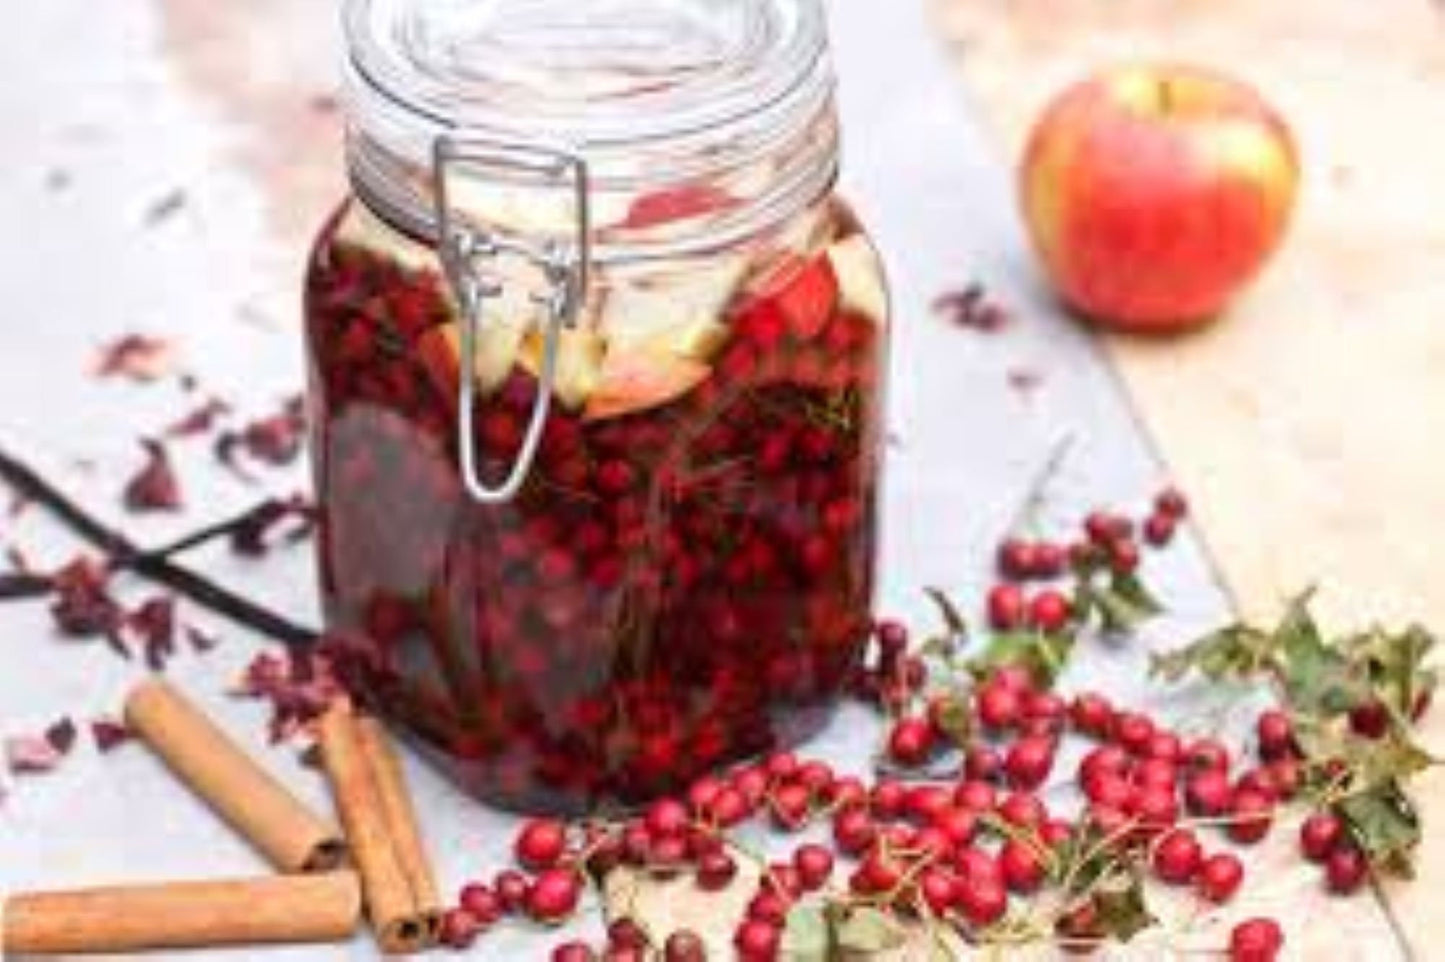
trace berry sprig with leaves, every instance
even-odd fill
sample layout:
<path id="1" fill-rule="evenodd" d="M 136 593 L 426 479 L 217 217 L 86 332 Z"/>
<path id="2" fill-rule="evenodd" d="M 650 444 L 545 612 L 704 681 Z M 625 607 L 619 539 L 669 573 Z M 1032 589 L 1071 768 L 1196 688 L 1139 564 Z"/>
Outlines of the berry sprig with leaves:
<path id="1" fill-rule="evenodd" d="M 1410 878 L 1421 833 L 1419 812 L 1408 792 L 1409 780 L 1438 762 L 1417 741 L 1416 725 L 1431 703 L 1439 677 L 1426 663 L 1438 640 L 1418 624 L 1397 632 L 1376 628 L 1327 640 L 1310 612 L 1310 592 L 1292 601 L 1279 624 L 1268 630 L 1245 624 L 1230 625 L 1179 650 L 1154 657 L 1152 674 L 1175 683 L 1194 672 L 1214 682 L 1268 680 L 1278 692 L 1290 720 L 1293 746 L 1302 759 L 1303 791 L 1320 809 L 1340 818 L 1375 870 Z"/>

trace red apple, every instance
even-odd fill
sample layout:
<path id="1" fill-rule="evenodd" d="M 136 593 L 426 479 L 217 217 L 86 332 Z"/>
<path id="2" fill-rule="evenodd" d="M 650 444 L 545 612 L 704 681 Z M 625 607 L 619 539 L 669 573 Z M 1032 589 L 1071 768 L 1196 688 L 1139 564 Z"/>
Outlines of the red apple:
<path id="1" fill-rule="evenodd" d="M 1294 138 L 1280 115 L 1249 86 L 1212 71 L 1176 65 L 1129 65 L 1106 70 L 1064 91 L 1049 105 L 1033 129 L 1020 171 L 1022 202 L 1033 242 L 1058 290 L 1071 306 L 1104 326 L 1148 332 L 1175 332 L 1211 320 L 1258 271 L 1282 240 L 1293 208 L 1299 174 Z"/>

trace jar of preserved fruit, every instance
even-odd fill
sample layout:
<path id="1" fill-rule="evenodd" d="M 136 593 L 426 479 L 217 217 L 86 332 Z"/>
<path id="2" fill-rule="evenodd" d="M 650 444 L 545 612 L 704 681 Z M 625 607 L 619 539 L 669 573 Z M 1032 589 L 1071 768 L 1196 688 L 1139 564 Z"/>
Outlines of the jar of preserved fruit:
<path id="1" fill-rule="evenodd" d="M 871 621 L 887 304 L 879 257 L 835 189 L 839 136 L 823 15 L 817 0 L 348 0 L 347 152 L 352 192 L 321 231 L 308 270 L 305 299 L 322 592 L 328 626 L 366 692 L 472 793 L 514 808 L 559 810 L 629 805 L 678 789 L 706 769 L 806 737 L 825 720 L 859 658 Z"/>

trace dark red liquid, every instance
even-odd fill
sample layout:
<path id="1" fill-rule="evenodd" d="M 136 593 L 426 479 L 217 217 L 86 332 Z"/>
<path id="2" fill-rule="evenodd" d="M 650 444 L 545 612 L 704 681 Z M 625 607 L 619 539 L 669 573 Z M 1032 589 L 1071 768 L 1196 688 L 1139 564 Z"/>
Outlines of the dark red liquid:
<path id="1" fill-rule="evenodd" d="M 321 512 L 320 571 L 329 630 L 357 642 L 372 695 L 475 795 L 513 807 L 559 810 L 631 805 L 680 788 L 706 769 L 803 738 L 822 724 L 860 653 L 870 620 L 874 554 L 882 333 L 877 320 L 842 309 L 824 252 L 762 296 L 741 294 L 726 312 L 732 335 L 711 360 L 710 376 L 678 398 L 622 416 L 592 420 L 554 405 L 542 448 L 522 493 L 506 506 L 476 504 L 465 495 L 456 468 L 455 370 L 435 359 L 435 327 L 456 321 L 438 275 L 405 269 L 386 256 L 337 242 L 328 232 L 317 247 L 306 288 L 315 459 Z M 509 465 L 533 402 L 537 382 L 518 366 L 500 390 L 477 403 L 477 443 L 487 475 L 495 482 Z"/>

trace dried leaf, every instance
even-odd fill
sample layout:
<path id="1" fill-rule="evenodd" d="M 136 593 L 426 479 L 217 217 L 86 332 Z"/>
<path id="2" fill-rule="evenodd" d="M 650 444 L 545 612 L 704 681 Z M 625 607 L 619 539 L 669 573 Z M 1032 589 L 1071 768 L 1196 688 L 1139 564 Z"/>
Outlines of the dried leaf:
<path id="1" fill-rule="evenodd" d="M 935 603 L 939 610 L 951 641 L 961 642 L 967 639 L 968 633 L 967 622 L 957 607 L 944 591 L 935 587 L 924 587 L 925 594 Z"/>
<path id="2" fill-rule="evenodd" d="M 1125 572 L 1112 572 L 1107 585 L 1101 586 L 1090 578 L 1081 579 L 1075 601 L 1075 609 L 1084 619 L 1094 612 L 1098 614 L 1102 631 L 1113 634 L 1129 634 L 1144 622 L 1163 611 L 1162 606 L 1134 574 Z"/>
<path id="3" fill-rule="evenodd" d="M 72 561 L 54 575 L 55 597 L 50 609 L 51 614 L 61 632 L 72 637 L 84 638 L 105 636 L 124 653 L 124 645 L 118 640 L 122 619 L 122 610 L 109 592 L 109 572 L 102 564 L 83 556 Z"/>
<path id="4" fill-rule="evenodd" d="M 191 410 L 180 419 L 167 427 L 164 432 L 165 437 L 181 439 L 208 433 L 213 429 L 217 421 L 231 411 L 230 405 L 218 398 L 210 398 L 199 406 Z"/>
<path id="5" fill-rule="evenodd" d="M 58 764 L 63 756 L 44 735 L 18 735 L 5 738 L 4 744 L 7 764 L 12 774 L 28 774 L 48 772 Z"/>
<path id="6" fill-rule="evenodd" d="M 1125 942 L 1141 931 L 1153 925 L 1156 921 L 1145 901 L 1142 880 L 1137 870 L 1113 874 L 1099 884 L 1094 897 L 1100 925 L 1104 933 Z"/>
<path id="7" fill-rule="evenodd" d="M 175 642 L 176 628 L 174 599 L 166 596 L 157 596 L 147 600 L 139 607 L 125 616 L 125 627 L 140 643 L 144 658 L 149 668 L 154 671 L 163 671 L 166 663 L 175 652 Z"/>
<path id="8" fill-rule="evenodd" d="M 77 735 L 76 727 L 72 719 L 66 716 L 49 726 L 44 733 L 45 738 L 59 755 L 63 756 L 69 753 L 75 742 Z"/>
<path id="9" fill-rule="evenodd" d="M 1352 834 L 1376 870 L 1408 878 L 1414 875 L 1413 859 L 1421 839 L 1421 830 L 1418 812 L 1397 781 L 1392 779 L 1360 792 L 1352 792 L 1335 807 L 1348 824 Z"/>

